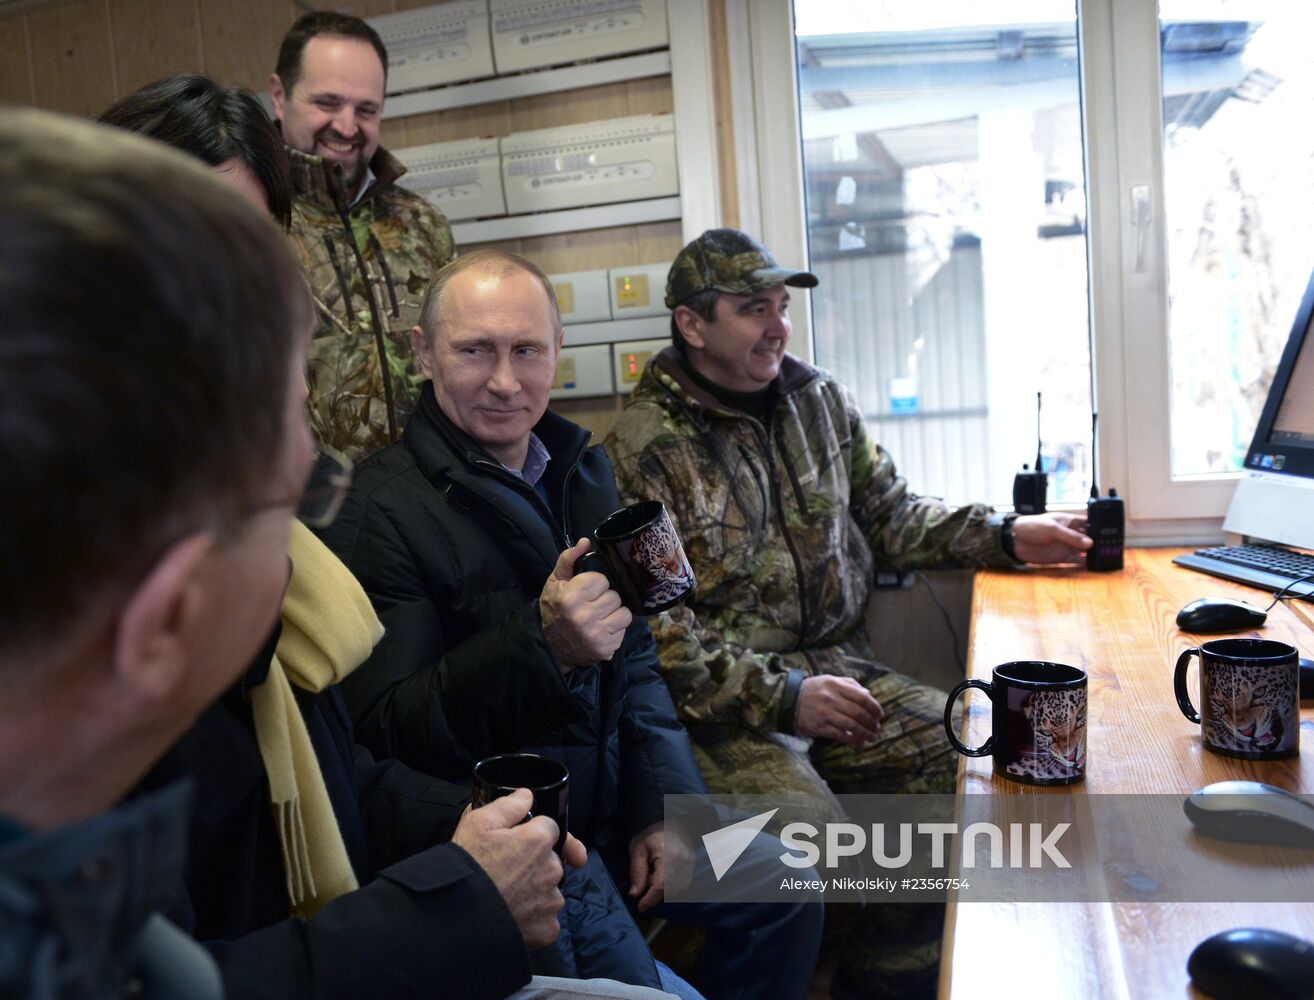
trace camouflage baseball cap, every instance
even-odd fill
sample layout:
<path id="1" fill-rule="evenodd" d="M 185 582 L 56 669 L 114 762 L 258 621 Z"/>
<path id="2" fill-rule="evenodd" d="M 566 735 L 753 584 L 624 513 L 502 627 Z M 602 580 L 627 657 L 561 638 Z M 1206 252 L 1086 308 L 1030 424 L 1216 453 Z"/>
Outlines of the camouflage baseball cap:
<path id="1" fill-rule="evenodd" d="M 665 302 L 667 308 L 673 309 L 697 293 L 711 289 L 732 294 L 749 294 L 782 284 L 810 288 L 818 285 L 818 278 L 812 273 L 781 267 L 767 249 L 747 234 L 733 229 L 713 229 L 705 232 L 687 245 L 677 254 L 668 274 Z"/>

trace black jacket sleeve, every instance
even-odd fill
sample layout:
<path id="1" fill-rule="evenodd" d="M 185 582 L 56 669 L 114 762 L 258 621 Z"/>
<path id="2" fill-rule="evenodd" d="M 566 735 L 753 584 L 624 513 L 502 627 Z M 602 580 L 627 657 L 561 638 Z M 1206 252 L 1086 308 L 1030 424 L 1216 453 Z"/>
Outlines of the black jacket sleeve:
<path id="1" fill-rule="evenodd" d="M 378 870 L 436 845 L 449 842 L 471 797 L 468 783 L 455 783 L 431 777 L 395 760 L 376 761 L 366 748 L 357 744 L 355 766 L 360 806 L 370 849 L 372 869 Z"/>
<path id="2" fill-rule="evenodd" d="M 514 614 L 453 645 L 445 633 L 444 618 L 432 594 L 438 582 L 425 579 L 425 562 L 442 562 L 442 555 L 422 560 L 382 510 L 366 497 L 353 496 L 324 538 L 363 585 L 385 627 L 385 635 L 366 662 L 341 684 L 356 723 L 358 739 L 380 756 L 396 758 L 436 776 L 451 778 L 467 777 L 475 760 L 532 743 L 544 734 L 587 718 L 588 710 L 567 687 L 543 637 L 537 601 L 526 602 Z M 424 539 L 427 546 L 445 545 L 437 529 Z M 460 591 L 459 579 L 446 584 Z M 448 565 L 459 565 L 453 553 Z"/>
<path id="3" fill-rule="evenodd" d="M 493 883 L 467 853 L 452 844 L 431 849 L 384 870 L 373 882 L 328 904 L 309 920 L 288 919 L 230 942 L 214 942 L 207 944 L 220 966 L 229 1000 L 283 1000 L 292 997 L 320 1000 L 353 1000 L 365 996 L 429 1000 L 440 993 L 478 1000 L 503 998 L 523 986 L 531 976 L 529 957 L 516 924 Z"/>
<path id="4" fill-rule="evenodd" d="M 623 649 L 625 685 L 619 722 L 621 753 L 621 816 L 627 835 L 632 836 L 663 818 L 663 794 L 701 794 L 707 791 L 695 759 L 687 732 L 679 721 L 667 685 L 658 672 L 656 647 L 646 621 L 638 621 L 629 631 Z"/>

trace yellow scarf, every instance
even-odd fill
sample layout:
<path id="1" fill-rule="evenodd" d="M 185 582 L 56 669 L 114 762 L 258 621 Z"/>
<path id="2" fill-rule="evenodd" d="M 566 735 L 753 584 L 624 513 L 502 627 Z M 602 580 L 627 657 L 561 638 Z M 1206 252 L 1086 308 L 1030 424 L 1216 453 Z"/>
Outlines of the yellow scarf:
<path id="1" fill-rule="evenodd" d="M 281 609 L 282 631 L 266 681 L 250 691 L 257 739 L 270 786 L 271 801 L 282 847 L 292 915 L 307 918 L 328 902 L 358 886 L 306 727 L 290 685 L 316 693 L 340 681 L 366 658 L 384 631 L 366 595 L 348 569 L 302 523 L 294 521 L 288 545 L 294 571 Z"/>

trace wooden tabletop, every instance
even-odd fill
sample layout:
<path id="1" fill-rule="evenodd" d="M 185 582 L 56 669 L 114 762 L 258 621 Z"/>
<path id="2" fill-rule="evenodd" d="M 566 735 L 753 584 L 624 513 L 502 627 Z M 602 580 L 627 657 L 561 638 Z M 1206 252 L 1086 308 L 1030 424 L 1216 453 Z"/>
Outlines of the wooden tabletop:
<path id="1" fill-rule="evenodd" d="M 1131 549 L 1122 572 L 1096 574 L 1068 568 L 982 571 L 975 579 L 968 676 L 989 680 L 993 666 L 1010 660 L 1043 659 L 1081 666 L 1089 675 L 1086 781 L 1064 788 L 1037 789 L 993 777 L 990 758 L 961 758 L 958 786 L 960 792 L 999 794 L 1186 793 L 1211 782 L 1232 779 L 1260 780 L 1297 792 L 1314 792 L 1314 710 L 1302 710 L 1302 757 L 1264 763 L 1226 758 L 1202 750 L 1200 730 L 1180 713 L 1173 694 L 1173 667 L 1180 651 L 1212 637 L 1180 633 L 1174 621 L 1180 607 L 1201 596 L 1231 596 L 1263 608 L 1270 602 L 1267 593 L 1173 566 L 1170 559 L 1182 550 Z M 1314 940 L 1314 904 L 1092 903 L 949 903 L 939 996 L 961 998 L 1003 996 L 1025 967 L 1026 993 L 1048 997 L 1201 997 L 1190 988 L 1185 966 L 1194 945 L 1218 931 L 1245 926 L 1275 927 Z M 1271 610 L 1265 628 L 1235 634 L 1289 641 L 1314 658 L 1314 632 L 1283 603 Z M 977 746 L 989 735 L 989 701 L 981 691 L 967 693 L 966 742 Z"/>

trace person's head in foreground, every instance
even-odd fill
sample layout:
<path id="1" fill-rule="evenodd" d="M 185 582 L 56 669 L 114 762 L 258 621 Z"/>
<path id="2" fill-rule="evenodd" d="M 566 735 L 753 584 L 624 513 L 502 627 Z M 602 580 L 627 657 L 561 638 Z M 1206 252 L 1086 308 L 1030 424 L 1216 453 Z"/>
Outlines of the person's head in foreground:
<path id="1" fill-rule="evenodd" d="M 747 234 L 731 229 L 707 230 L 678 253 L 668 273 L 665 305 L 672 310 L 672 339 L 694 370 L 713 383 L 735 392 L 753 392 L 764 388 L 776 378 L 792 329 L 788 313 L 790 287 L 815 287 L 819 280 L 809 272 L 781 267 L 767 249 Z"/>
<path id="2" fill-rule="evenodd" d="M 313 319 L 304 282 L 283 233 L 193 158 L 125 132 L 34 111 L 0 113 L 0 332 L 0 552 L 0 816 L 40 829 L 92 815 L 110 806 L 245 668 L 274 623 L 287 578 L 286 537 L 313 454 L 304 414 L 303 352 Z"/>
<path id="3" fill-rule="evenodd" d="M 218 175 L 287 228 L 290 222 L 292 187 L 287 156 L 278 130 L 253 93 L 240 87 L 223 87 L 200 74 L 182 74 L 151 83 L 115 102 L 99 116 L 99 121 L 142 134 L 194 155 L 212 167 Z"/>

